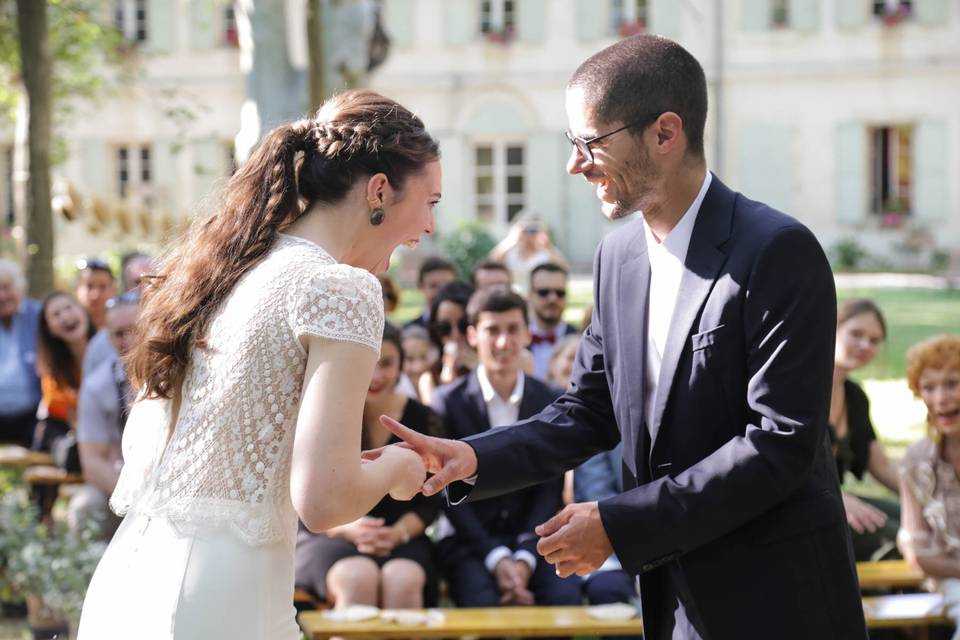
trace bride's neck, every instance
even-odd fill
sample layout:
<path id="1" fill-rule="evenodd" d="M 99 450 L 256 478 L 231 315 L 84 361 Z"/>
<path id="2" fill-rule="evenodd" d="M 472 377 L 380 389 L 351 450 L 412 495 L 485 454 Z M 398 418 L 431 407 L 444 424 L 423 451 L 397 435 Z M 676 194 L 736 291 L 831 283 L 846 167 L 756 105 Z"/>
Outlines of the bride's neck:
<path id="1" fill-rule="evenodd" d="M 370 224 L 352 203 L 345 202 L 337 205 L 316 205 L 283 231 L 287 234 L 306 239 L 320 246 L 338 262 L 355 266 L 362 266 L 365 261 L 367 249 L 364 245 L 364 232 Z"/>

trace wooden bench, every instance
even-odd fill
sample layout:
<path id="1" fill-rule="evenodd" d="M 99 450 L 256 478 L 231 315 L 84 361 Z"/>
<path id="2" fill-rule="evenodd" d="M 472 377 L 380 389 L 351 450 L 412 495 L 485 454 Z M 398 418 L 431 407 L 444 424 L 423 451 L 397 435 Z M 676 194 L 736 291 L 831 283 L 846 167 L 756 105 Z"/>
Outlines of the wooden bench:
<path id="1" fill-rule="evenodd" d="M 4 466 L 23 467 L 28 467 L 38 465 L 53 465 L 53 459 L 49 453 L 33 451 L 24 447 L 15 445 L 5 445 L 0 447 L 0 465 Z"/>
<path id="2" fill-rule="evenodd" d="M 444 619 L 433 624 L 414 626 L 402 625 L 377 618 L 360 622 L 342 622 L 329 619 L 319 611 L 304 611 L 299 614 L 299 623 L 309 640 L 318 640 L 329 637 L 406 638 L 508 637 L 589 636 L 641 635 L 643 622 L 638 618 L 625 621 L 607 621 L 594 619 L 587 613 L 588 607 L 521 607 L 440 609 Z M 864 597 L 863 604 L 868 628 L 902 628 L 952 624 L 944 613 L 942 595 L 933 593 L 919 593 Z"/>
<path id="3" fill-rule="evenodd" d="M 889 560 L 873 562 L 857 562 L 857 571 L 861 589 L 908 588 L 916 588 L 920 587 L 925 578 L 922 572 L 908 564 L 905 560 Z"/>
<path id="4" fill-rule="evenodd" d="M 24 472 L 23 476 L 25 481 L 29 484 L 35 486 L 58 486 L 66 484 L 80 484 L 84 482 L 82 474 L 74 473 L 70 473 L 61 468 L 49 465 L 42 465 L 38 466 L 30 466 Z"/>

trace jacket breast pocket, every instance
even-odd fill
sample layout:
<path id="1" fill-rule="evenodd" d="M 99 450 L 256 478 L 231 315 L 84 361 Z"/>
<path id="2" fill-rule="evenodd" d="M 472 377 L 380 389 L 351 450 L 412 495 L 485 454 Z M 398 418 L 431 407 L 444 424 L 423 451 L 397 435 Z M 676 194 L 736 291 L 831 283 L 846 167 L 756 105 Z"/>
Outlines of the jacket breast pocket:
<path id="1" fill-rule="evenodd" d="M 721 324 L 715 327 L 692 335 L 690 339 L 691 341 L 691 350 L 695 353 L 702 352 L 706 355 L 722 350 L 725 343 L 725 336 L 727 332 L 726 324 Z"/>

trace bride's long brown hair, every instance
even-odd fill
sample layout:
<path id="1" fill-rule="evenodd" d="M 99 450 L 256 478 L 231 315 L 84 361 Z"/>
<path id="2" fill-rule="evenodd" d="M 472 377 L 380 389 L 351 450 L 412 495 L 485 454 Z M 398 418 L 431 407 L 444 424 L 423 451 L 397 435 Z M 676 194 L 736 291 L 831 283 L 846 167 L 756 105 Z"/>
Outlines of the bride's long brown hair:
<path id="1" fill-rule="evenodd" d="M 173 398 L 183 381 L 192 346 L 202 347 L 211 316 L 239 279 L 266 256 L 277 235 L 317 203 L 335 204 L 341 201 L 359 179 L 383 172 L 395 189 L 402 190 L 407 178 L 422 171 L 427 163 L 439 158 L 439 148 L 418 117 L 397 103 L 371 91 L 355 90 L 336 95 L 325 103 L 313 118 L 305 118 L 270 131 L 250 158 L 223 188 L 220 205 L 207 217 L 197 220 L 183 239 L 166 257 L 157 275 L 146 288 L 136 344 L 126 361 L 134 388 L 144 389 L 147 397 Z"/>

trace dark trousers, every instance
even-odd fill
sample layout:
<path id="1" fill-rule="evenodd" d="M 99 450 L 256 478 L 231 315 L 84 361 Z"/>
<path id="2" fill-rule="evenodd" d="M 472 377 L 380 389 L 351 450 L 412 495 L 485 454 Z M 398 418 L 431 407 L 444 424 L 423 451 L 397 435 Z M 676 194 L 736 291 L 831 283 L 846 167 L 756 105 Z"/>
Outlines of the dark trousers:
<path id="1" fill-rule="evenodd" d="M 486 570 L 482 558 L 467 556 L 445 567 L 452 597 L 459 607 L 498 607 L 500 597 L 495 576 Z M 530 579 L 528 588 L 534 594 L 535 604 L 545 606 L 578 605 L 582 602 L 580 578 L 574 576 L 565 579 L 557 577 L 554 567 L 539 557 L 537 565 Z"/>
<path id="2" fill-rule="evenodd" d="M 36 413 L 36 408 L 24 413 L 9 415 L 0 415 L 0 442 L 16 444 L 28 448 L 30 447 L 33 439 L 34 430 L 37 422 Z"/>
<path id="3" fill-rule="evenodd" d="M 857 561 L 873 561 L 897 559 L 901 557 L 896 544 L 896 539 L 900 524 L 900 504 L 893 500 L 874 499 L 857 496 L 862 500 L 884 512 L 887 517 L 885 525 L 873 532 L 858 533 L 851 529 L 851 534 L 855 559 Z"/>
<path id="4" fill-rule="evenodd" d="M 638 591 L 636 585 L 636 580 L 621 569 L 597 571 L 584 579 L 583 590 L 590 605 L 595 605 L 617 603 L 632 603 L 638 599 Z M 627 638 L 639 640 L 643 636 L 624 636 Z"/>

